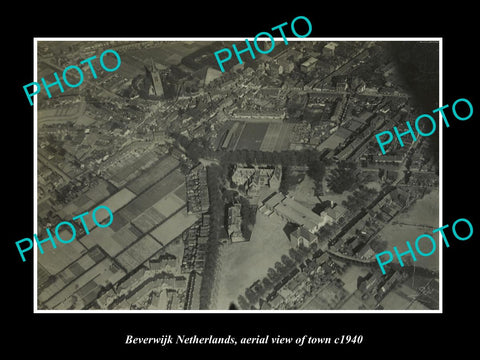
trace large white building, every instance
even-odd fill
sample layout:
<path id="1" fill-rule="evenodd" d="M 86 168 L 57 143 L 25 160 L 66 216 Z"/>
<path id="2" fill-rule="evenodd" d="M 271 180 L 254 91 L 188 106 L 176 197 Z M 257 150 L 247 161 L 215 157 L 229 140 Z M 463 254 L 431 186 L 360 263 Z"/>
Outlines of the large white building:
<path id="1" fill-rule="evenodd" d="M 323 212 L 319 215 L 298 202 L 291 196 L 286 196 L 280 193 L 275 193 L 273 196 L 271 195 L 261 201 L 261 210 L 268 215 L 275 213 L 283 219 L 285 220 L 302 226 L 312 234 L 316 233 L 320 228 L 328 223 L 333 222 L 333 219 L 325 212 Z"/>
<path id="2" fill-rule="evenodd" d="M 337 43 L 333 42 L 328 42 L 324 47 L 322 51 L 322 54 L 326 56 L 333 56 L 335 52 L 335 50 L 338 45 Z"/>

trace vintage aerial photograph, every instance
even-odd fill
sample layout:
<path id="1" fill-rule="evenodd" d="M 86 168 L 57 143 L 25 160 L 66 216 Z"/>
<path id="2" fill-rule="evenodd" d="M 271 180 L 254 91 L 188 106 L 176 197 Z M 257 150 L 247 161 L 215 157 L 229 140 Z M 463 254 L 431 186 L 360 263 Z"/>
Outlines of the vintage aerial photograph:
<path id="1" fill-rule="evenodd" d="M 37 310 L 143 310 L 364 311 L 379 310 L 430 311 L 439 309 L 439 251 L 428 257 L 403 257 L 403 267 L 395 257 L 382 274 L 375 255 L 394 248 L 406 251 L 405 243 L 439 227 L 439 132 L 428 137 L 403 137 L 404 146 L 391 141 L 384 156 L 374 135 L 397 126 L 403 132 L 407 130 L 405 123 L 439 107 L 439 42 L 411 40 L 380 41 L 324 40 L 312 38 L 307 41 L 276 42 L 273 51 L 252 58 L 245 51 L 241 65 L 233 54 L 222 72 L 213 53 L 236 44 L 243 49 L 246 42 L 213 40 L 86 41 L 37 39 L 37 78 L 51 84 L 68 66 L 77 65 L 83 72 L 83 83 L 76 87 L 52 86 L 36 95 L 37 119 L 37 238 L 47 239 L 47 227 L 54 233 L 56 225 L 66 220 L 75 225 L 76 239 L 69 243 L 43 244 L 44 254 L 37 253 Z M 108 227 L 97 226 L 89 214 L 84 223 L 72 218 L 103 205 L 112 210 L 113 220 Z M 98 61 L 107 48 L 115 51 L 122 60 L 117 70 L 105 71 L 116 67 L 118 60 L 111 51 Z M 60 234 L 65 239 L 72 238 L 66 226 Z M 77 73 L 71 68 L 68 77 L 72 84 Z M 97 56 L 90 63 L 82 61 Z"/>

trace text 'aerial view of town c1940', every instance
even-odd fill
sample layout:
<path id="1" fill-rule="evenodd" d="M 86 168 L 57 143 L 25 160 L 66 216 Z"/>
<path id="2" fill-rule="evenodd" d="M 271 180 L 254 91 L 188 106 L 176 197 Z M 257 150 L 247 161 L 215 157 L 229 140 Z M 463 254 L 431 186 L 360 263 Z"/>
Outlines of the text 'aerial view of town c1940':
<path id="1" fill-rule="evenodd" d="M 44 246 L 45 252 L 37 255 L 37 310 L 270 310 L 329 311 L 356 310 L 439 310 L 439 253 L 413 261 L 405 255 L 403 266 L 395 259 L 381 271 L 375 255 L 396 246 L 405 252 L 405 242 L 439 227 L 439 134 L 414 140 L 403 136 L 404 147 L 393 141 L 383 156 L 374 134 L 397 127 L 402 132 L 407 131 L 405 123 L 438 107 L 439 79 L 439 41 L 294 41 L 287 45 L 277 42 L 271 53 L 224 63 L 225 71 L 221 71 L 213 53 L 239 42 L 214 40 L 127 41 L 113 39 L 109 41 L 41 41 L 37 43 L 37 77 L 51 83 L 68 65 L 77 65 L 85 71 L 83 85 L 60 92 L 58 86 L 50 88 L 51 98 L 43 91 L 37 95 L 37 238 L 47 238 L 46 229 L 68 220 L 76 226 L 76 241 Z M 119 69 L 110 73 L 97 64 L 95 80 L 83 60 L 108 50 L 112 49 L 122 58 Z M 114 221 L 106 228 L 87 221 L 86 228 L 72 218 L 102 205 L 111 209 Z M 115 56 L 103 57 L 106 68 L 115 67 Z"/>

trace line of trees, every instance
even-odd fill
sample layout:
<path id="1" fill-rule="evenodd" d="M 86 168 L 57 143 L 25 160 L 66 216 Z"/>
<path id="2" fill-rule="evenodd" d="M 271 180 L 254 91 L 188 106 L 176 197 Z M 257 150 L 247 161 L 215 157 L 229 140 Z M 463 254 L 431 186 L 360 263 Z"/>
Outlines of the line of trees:
<path id="1" fill-rule="evenodd" d="M 356 164 L 351 162 L 345 162 L 341 161 L 343 162 L 339 162 L 337 168 L 332 171 L 330 175 L 327 179 L 327 183 L 330 189 L 336 193 L 340 194 L 351 189 L 356 182 L 356 179 L 354 175 L 356 168 Z"/>
<path id="2" fill-rule="evenodd" d="M 209 192 L 210 210 L 210 230 L 209 239 L 207 245 L 207 252 L 205 264 L 202 275 L 202 282 L 200 292 L 200 309 L 209 309 L 212 300 L 212 296 L 215 285 L 216 272 L 220 255 L 221 237 L 224 230 L 224 204 L 220 190 L 222 170 L 219 166 L 212 165 L 207 168 L 207 184 Z"/>
<path id="3" fill-rule="evenodd" d="M 319 162 L 326 165 L 330 164 L 330 160 L 318 158 L 320 155 L 318 151 L 309 149 L 301 150 L 290 150 L 267 152 L 256 150 L 251 150 L 241 149 L 243 150 L 227 151 L 209 151 L 205 156 L 218 160 L 222 164 L 243 163 L 251 165 L 260 164 L 267 164 L 287 166 L 314 164 L 320 164 Z"/>
<path id="4" fill-rule="evenodd" d="M 282 282 L 287 275 L 299 264 L 303 263 L 307 257 L 309 253 L 313 252 L 316 248 L 310 249 L 300 246 L 302 247 L 290 248 L 289 251 L 289 255 L 285 254 L 281 256 L 280 261 L 276 261 L 273 267 L 270 267 L 267 271 L 267 275 L 260 281 L 258 281 L 248 288 L 245 289 L 244 295 L 238 295 L 237 302 L 241 309 L 251 309 L 255 307 L 259 300 L 269 294 L 278 284 Z"/>
<path id="5" fill-rule="evenodd" d="M 268 152 L 256 150 L 251 150 L 245 149 L 229 151 L 212 151 L 209 147 L 207 140 L 200 138 L 189 139 L 188 137 L 177 133 L 169 133 L 169 135 L 176 139 L 177 143 L 185 149 L 188 156 L 194 160 L 201 158 L 205 158 L 219 161 L 222 167 L 235 163 L 241 163 L 250 165 L 261 164 L 267 164 L 287 166 L 298 165 L 308 165 L 312 170 L 313 177 L 316 178 L 324 172 L 324 165 L 330 164 L 331 160 L 319 158 L 320 154 L 318 151 L 310 149 L 298 150 L 289 150 Z"/>
<path id="6" fill-rule="evenodd" d="M 319 159 L 313 159 L 315 160 L 311 160 L 308 164 L 308 169 L 307 173 L 309 177 L 313 179 L 315 186 L 314 195 L 318 197 L 318 196 L 322 195 L 323 189 L 322 182 L 326 172 L 326 169 L 325 162 Z"/>

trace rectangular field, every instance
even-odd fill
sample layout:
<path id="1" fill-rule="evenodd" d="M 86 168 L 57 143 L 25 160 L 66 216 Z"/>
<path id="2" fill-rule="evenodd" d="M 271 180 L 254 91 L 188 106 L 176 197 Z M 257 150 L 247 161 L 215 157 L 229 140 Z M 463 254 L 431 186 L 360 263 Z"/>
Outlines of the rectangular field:
<path id="1" fill-rule="evenodd" d="M 147 235 L 139 240 L 133 245 L 123 252 L 116 257 L 116 260 L 129 272 L 130 272 L 140 265 L 163 247 L 149 235 Z"/>
<path id="2" fill-rule="evenodd" d="M 108 254 L 113 257 L 119 253 L 126 247 L 138 239 L 138 236 L 131 231 L 128 224 L 127 225 L 115 233 L 111 227 L 103 228 L 98 227 L 91 231 L 89 235 L 86 235 L 81 238 L 81 243 L 88 248 L 98 245 Z"/>
<path id="3" fill-rule="evenodd" d="M 134 220 L 132 222 L 138 229 L 144 233 L 148 232 L 163 221 L 166 217 L 164 216 L 158 211 L 153 207 L 151 207 Z"/>
<path id="4" fill-rule="evenodd" d="M 163 178 L 174 169 L 179 166 L 179 161 L 171 156 L 167 156 L 158 162 L 150 168 L 144 173 L 139 176 L 130 183 L 126 187 L 138 195 L 159 180 Z"/>
<path id="5" fill-rule="evenodd" d="M 260 150 L 261 145 L 266 133 L 270 123 L 246 123 L 244 128 L 236 145 L 235 150 L 243 149 L 256 150 Z"/>
<path id="6" fill-rule="evenodd" d="M 116 185 L 117 187 L 121 187 L 129 181 L 137 176 L 138 176 L 138 172 L 150 166 L 157 160 L 157 156 L 152 152 L 146 152 L 146 153 L 138 157 L 131 156 L 120 161 L 124 164 L 114 168 L 106 170 L 107 176 L 110 174 L 110 181 Z"/>
<path id="7" fill-rule="evenodd" d="M 114 212 L 115 212 L 129 202 L 135 197 L 135 194 L 130 191 L 129 190 L 124 188 L 118 192 L 111 196 L 111 197 L 104 201 L 102 205 L 106 206 Z"/>
<path id="8" fill-rule="evenodd" d="M 114 214 L 112 226 L 116 221 L 116 214 L 117 210 L 121 208 L 134 199 L 136 195 L 129 190 L 125 188 L 123 188 L 99 205 L 107 206 Z M 95 216 L 98 222 L 108 219 L 109 215 L 108 211 L 105 209 L 100 209 L 96 212 Z M 85 222 L 89 230 L 93 229 L 96 225 L 94 223 L 92 216 L 92 210 L 89 214 L 84 217 Z M 91 210 L 95 207 L 92 206 Z M 79 213 L 75 215 L 80 215 Z"/>
<path id="9" fill-rule="evenodd" d="M 82 274 L 82 273 L 102 260 L 106 256 L 97 248 L 93 248 L 86 253 L 81 257 L 71 264 L 66 268 L 60 272 L 56 274 L 54 281 L 40 293 L 38 295 L 38 299 L 41 303 L 47 300 L 59 291 L 70 282 L 74 279 Z"/>
<path id="10" fill-rule="evenodd" d="M 65 244 L 55 241 L 57 246 L 54 250 L 50 242 L 43 244 L 44 253 L 42 255 L 38 249 L 37 252 L 37 261 L 53 276 L 63 269 L 82 256 L 86 252 L 86 248 L 76 240 L 74 240 L 70 243 Z M 61 233 L 60 236 L 64 236 L 64 239 L 67 240 L 72 236 Z M 52 235 L 55 239 L 55 233 L 52 229 Z M 39 241 L 47 237 L 39 237 Z"/>
<path id="11" fill-rule="evenodd" d="M 114 284 L 126 274 L 122 270 L 116 269 L 111 259 L 106 258 L 94 266 L 64 288 L 58 293 L 46 302 L 46 306 L 51 309 L 67 309 L 71 307 L 78 308 L 83 307 L 83 300 L 92 299 L 92 295 L 90 293 L 98 294 L 102 287 L 107 285 L 108 282 Z M 81 288 L 87 285 L 88 287 L 88 292 Z"/>
<path id="12" fill-rule="evenodd" d="M 112 239 L 123 248 L 125 248 L 129 246 L 137 240 L 141 235 L 133 226 L 129 225 L 127 225 L 119 231 L 113 235 L 112 234 Z M 107 251 L 107 249 L 104 250 Z"/>
<path id="13" fill-rule="evenodd" d="M 262 151 L 268 151 L 270 152 L 275 150 L 278 138 L 282 129 L 283 124 L 279 123 L 273 123 L 269 125 L 264 138 L 261 144 L 260 149 Z"/>
<path id="14" fill-rule="evenodd" d="M 177 197 L 174 193 L 170 193 L 155 204 L 154 203 L 153 208 L 160 212 L 164 217 L 168 217 L 184 206 L 185 206 L 185 202 L 181 199 Z"/>
<path id="15" fill-rule="evenodd" d="M 155 239 L 164 245 L 166 245 L 178 236 L 185 230 L 194 224 L 198 219 L 196 215 L 188 215 L 185 207 L 184 209 L 173 216 L 163 223 L 157 228 L 150 233 Z"/>
<path id="16" fill-rule="evenodd" d="M 174 170 L 161 180 L 156 183 L 144 192 L 137 196 L 129 190 L 125 188 L 120 191 L 129 195 L 124 200 L 134 198 L 127 205 L 114 213 L 113 222 L 108 228 L 95 228 L 90 233 L 81 239 L 82 244 L 88 248 L 98 244 L 106 252 L 113 257 L 121 252 L 171 215 L 180 208 L 185 207 L 185 201 L 174 194 L 179 189 L 184 190 L 185 186 L 184 177 L 178 170 Z M 97 212 L 96 217 L 98 221 L 108 217 L 108 212 L 102 209 Z M 90 217 L 86 223 L 93 226 L 93 221 Z M 118 208 L 118 204 L 113 205 L 112 212 Z M 182 229 L 183 223 L 174 225 Z M 105 204 L 109 203 L 108 199 Z"/>
<path id="17" fill-rule="evenodd" d="M 243 122 L 234 122 L 233 126 L 228 130 L 228 132 L 227 136 L 229 139 L 228 144 L 226 144 L 226 148 L 229 150 L 235 150 L 236 146 L 238 142 L 242 132 L 246 124 Z M 227 140 L 225 139 L 224 143 Z"/>
<path id="18" fill-rule="evenodd" d="M 184 182 L 179 188 L 174 191 L 174 193 L 178 198 L 182 200 L 186 203 L 187 202 L 186 193 L 186 185 Z"/>
<path id="19" fill-rule="evenodd" d="M 294 124 L 288 123 L 283 123 L 281 129 L 276 142 L 275 149 L 273 150 L 278 151 L 289 150 L 290 144 L 289 134 L 290 134 L 293 128 Z"/>
<path id="20" fill-rule="evenodd" d="M 271 152 L 274 151 L 281 151 L 289 149 L 290 143 L 289 135 L 291 131 L 294 124 L 286 123 L 270 123 L 260 148 L 261 151 L 267 151 Z"/>
<path id="21" fill-rule="evenodd" d="M 290 248 L 290 242 L 283 229 L 286 223 L 275 214 L 273 214 L 269 217 L 257 212 L 255 225 L 251 236 L 250 241 L 236 243 L 231 245 L 224 250 L 221 255 L 221 260 L 223 268 L 218 287 L 217 308 L 226 310 L 232 301 L 236 301 L 239 295 L 244 295 L 245 288 L 249 287 L 256 280 L 261 279 L 265 276 L 269 267 L 273 268 L 276 261 L 280 261 L 282 255 L 287 254 Z"/>
<path id="22" fill-rule="evenodd" d="M 174 171 L 168 175 L 163 179 L 155 184 L 150 188 L 132 201 L 125 207 L 119 211 L 120 215 L 131 221 L 157 202 L 159 200 L 169 193 L 173 191 L 184 183 L 185 180 L 183 175 L 178 171 Z"/>

